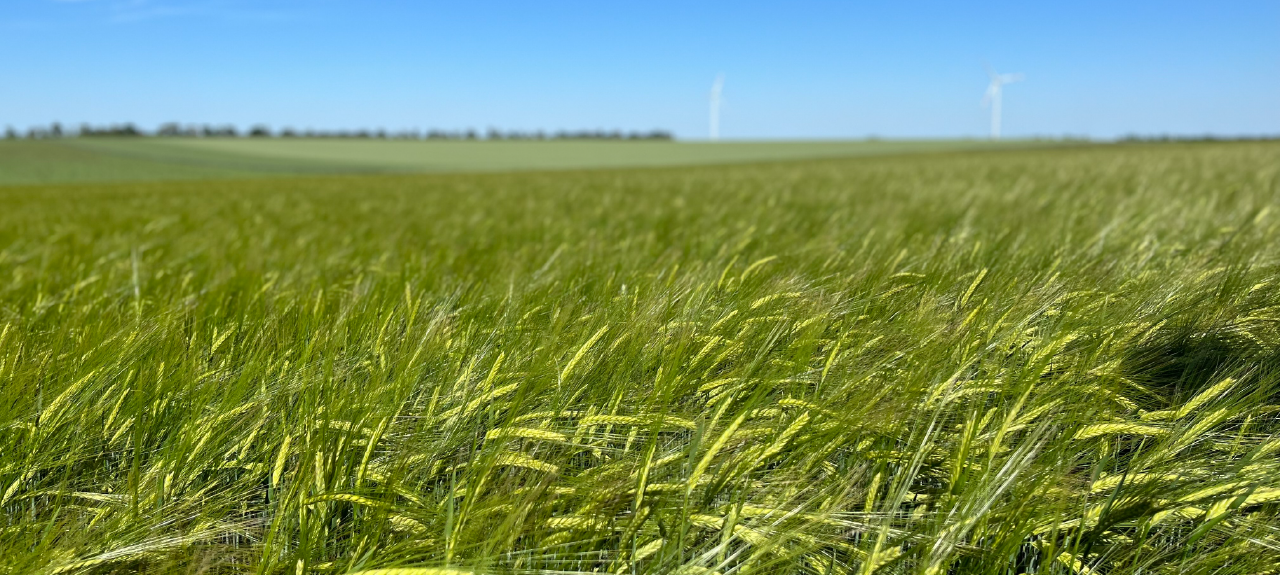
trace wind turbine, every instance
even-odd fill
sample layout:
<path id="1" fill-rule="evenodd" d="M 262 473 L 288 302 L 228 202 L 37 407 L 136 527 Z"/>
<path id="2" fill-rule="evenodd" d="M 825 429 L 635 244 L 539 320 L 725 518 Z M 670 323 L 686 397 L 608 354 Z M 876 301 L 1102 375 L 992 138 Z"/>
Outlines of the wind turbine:
<path id="1" fill-rule="evenodd" d="M 1002 88 L 1006 84 L 1022 81 L 1024 77 L 1022 73 L 1012 74 L 998 74 L 988 65 L 986 69 L 990 78 L 990 82 L 982 102 L 983 106 L 990 106 L 992 110 L 991 123 L 991 140 L 999 140 L 1001 131 L 1001 120 Z"/>
<path id="2" fill-rule="evenodd" d="M 724 74 L 718 74 L 714 82 L 709 97 L 710 108 L 709 127 L 709 139 L 716 142 L 719 138 L 719 123 L 720 107 L 722 103 L 721 93 L 723 88 Z"/>

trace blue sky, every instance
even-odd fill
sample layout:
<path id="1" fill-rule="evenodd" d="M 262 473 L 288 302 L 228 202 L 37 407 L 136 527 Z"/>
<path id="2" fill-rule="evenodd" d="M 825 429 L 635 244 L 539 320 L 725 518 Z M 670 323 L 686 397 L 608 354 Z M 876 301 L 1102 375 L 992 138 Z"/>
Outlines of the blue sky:
<path id="1" fill-rule="evenodd" d="M 722 135 L 730 138 L 980 137 L 987 132 L 988 113 L 979 103 L 986 86 L 985 61 L 1002 72 L 1023 72 L 1028 79 L 1005 89 L 1005 136 L 1085 135 L 1103 138 L 1127 134 L 1280 134 L 1280 1 L 1007 3 L 895 2 L 875 5 L 850 2 L 457 2 L 316 0 L 0 0 L 0 125 L 136 122 L 147 129 L 166 121 L 327 129 L 350 128 L 668 129 L 690 140 L 707 135 L 707 94 L 717 72 L 725 75 Z"/>

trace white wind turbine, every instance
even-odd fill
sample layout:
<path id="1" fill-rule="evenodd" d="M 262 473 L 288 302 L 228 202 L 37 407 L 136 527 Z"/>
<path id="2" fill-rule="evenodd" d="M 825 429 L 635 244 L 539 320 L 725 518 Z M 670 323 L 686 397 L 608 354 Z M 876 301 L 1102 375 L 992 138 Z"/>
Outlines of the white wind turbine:
<path id="1" fill-rule="evenodd" d="M 710 110 L 709 125 L 709 140 L 714 141 L 719 140 L 719 121 L 720 109 L 722 102 L 721 94 L 723 86 L 724 74 L 718 74 L 714 82 L 709 97 Z"/>
<path id="2" fill-rule="evenodd" d="M 983 106 L 990 106 L 992 110 L 991 123 L 991 140 L 1000 140 L 1001 125 L 1002 87 L 1007 84 L 1021 81 L 1025 78 L 1023 74 L 998 74 L 988 65 L 987 71 L 990 78 L 990 82 L 982 102 Z"/>

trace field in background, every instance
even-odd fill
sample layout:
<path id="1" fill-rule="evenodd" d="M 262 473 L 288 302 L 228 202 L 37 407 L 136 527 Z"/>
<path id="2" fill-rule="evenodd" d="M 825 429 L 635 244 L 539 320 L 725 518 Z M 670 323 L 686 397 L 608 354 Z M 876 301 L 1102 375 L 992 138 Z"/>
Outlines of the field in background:
<path id="1" fill-rule="evenodd" d="M 75 138 L 38 141 L 0 141 L 0 185 L 68 182 L 125 181 L 226 178 L 253 176 L 340 173 L 363 173 L 464 172 L 670 166 L 788 160 L 814 158 L 1056 146 L 1065 144 L 1052 142 L 908 141 L 752 142 L 714 143 L 583 141 L 424 141 L 333 139 L 181 138 Z"/>
<path id="2" fill-rule="evenodd" d="M 366 573 L 409 575 L 511 574 L 1270 573 L 1280 563 L 1280 144 L 1134 146 L 917 155 L 658 169 L 536 173 L 331 176 L 0 188 L 0 573 Z"/>

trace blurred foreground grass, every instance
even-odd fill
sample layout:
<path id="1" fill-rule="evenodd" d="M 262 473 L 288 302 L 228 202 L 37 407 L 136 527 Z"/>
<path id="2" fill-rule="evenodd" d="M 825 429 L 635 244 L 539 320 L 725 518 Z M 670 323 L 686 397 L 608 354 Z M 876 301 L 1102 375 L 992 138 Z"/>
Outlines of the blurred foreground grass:
<path id="1" fill-rule="evenodd" d="M 0 530 L 0 573 L 126 572 L 385 573 L 1260 573 L 1280 570 L 1280 308 L 1279 145 L 1218 144 L 1005 152 L 655 170 L 437 176 L 359 176 L 0 189 Z"/>

